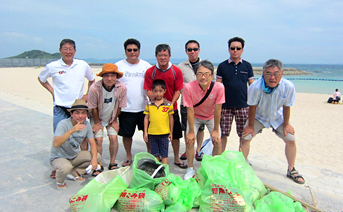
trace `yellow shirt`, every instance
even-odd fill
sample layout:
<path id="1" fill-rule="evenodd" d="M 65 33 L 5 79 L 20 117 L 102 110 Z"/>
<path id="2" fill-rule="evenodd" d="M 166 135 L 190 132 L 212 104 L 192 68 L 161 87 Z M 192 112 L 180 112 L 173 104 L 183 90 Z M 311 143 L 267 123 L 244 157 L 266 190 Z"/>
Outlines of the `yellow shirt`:
<path id="1" fill-rule="evenodd" d="M 150 102 L 146 105 L 144 113 L 145 114 L 149 115 L 149 121 L 148 134 L 153 135 L 161 135 L 168 134 L 170 133 L 169 116 L 169 115 L 174 114 L 174 111 L 173 106 L 169 101 L 165 100 L 164 101 L 161 105 L 157 107 L 154 102 Z"/>

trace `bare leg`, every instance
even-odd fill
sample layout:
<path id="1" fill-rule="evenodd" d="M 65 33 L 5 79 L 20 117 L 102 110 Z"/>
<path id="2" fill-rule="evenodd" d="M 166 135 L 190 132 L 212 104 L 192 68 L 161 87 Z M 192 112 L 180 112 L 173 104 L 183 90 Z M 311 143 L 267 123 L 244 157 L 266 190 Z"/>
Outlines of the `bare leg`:
<path id="1" fill-rule="evenodd" d="M 222 147 L 221 138 L 219 138 L 218 141 L 214 142 L 213 143 L 214 147 L 213 148 L 213 155 L 220 155 L 222 152 Z"/>
<path id="2" fill-rule="evenodd" d="M 174 162 L 177 163 L 182 163 L 179 157 L 179 156 L 180 140 L 178 139 L 174 139 L 172 140 L 172 144 L 174 155 Z M 194 157 L 194 154 L 193 155 Z"/>
<path id="3" fill-rule="evenodd" d="M 109 147 L 110 157 L 110 164 L 114 164 L 115 162 L 116 157 L 118 152 L 118 139 L 117 135 L 109 135 L 109 139 L 110 143 Z"/>
<path id="4" fill-rule="evenodd" d="M 127 160 L 131 161 L 132 159 L 131 149 L 132 145 L 132 137 L 123 137 L 123 140 L 124 148 L 126 152 L 126 160 Z"/>
<path id="5" fill-rule="evenodd" d="M 204 131 L 198 130 L 197 137 L 197 148 L 196 152 L 199 153 L 204 139 Z"/>
<path id="6" fill-rule="evenodd" d="M 284 141 L 286 145 L 285 146 L 285 154 L 287 159 L 288 165 L 288 169 L 291 171 L 293 168 L 295 164 L 296 152 L 296 146 L 295 141 Z"/>
<path id="7" fill-rule="evenodd" d="M 194 167 L 193 162 L 195 153 L 194 152 L 194 141 L 186 143 L 186 153 L 188 165 L 188 167 Z"/>
<path id="8" fill-rule="evenodd" d="M 95 138 L 95 139 L 97 146 L 97 150 L 100 155 L 102 155 L 103 149 L 102 145 L 103 143 L 103 137 L 97 137 L 99 138 Z"/>
<path id="9" fill-rule="evenodd" d="M 162 158 L 162 164 L 168 164 L 168 158 Z"/>
<path id="10" fill-rule="evenodd" d="M 251 140 L 247 140 L 241 139 L 240 149 L 242 152 L 246 160 L 247 160 L 250 150 L 250 144 Z"/>
<path id="11" fill-rule="evenodd" d="M 225 151 L 226 149 L 227 140 L 227 136 L 223 136 L 221 137 L 222 147 L 222 151 Z"/>

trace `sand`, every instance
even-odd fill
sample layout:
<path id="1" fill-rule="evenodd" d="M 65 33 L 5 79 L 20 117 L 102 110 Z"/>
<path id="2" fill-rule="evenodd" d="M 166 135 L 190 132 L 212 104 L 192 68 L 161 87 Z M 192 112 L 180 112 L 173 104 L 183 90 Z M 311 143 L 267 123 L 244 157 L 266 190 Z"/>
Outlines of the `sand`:
<path id="1" fill-rule="evenodd" d="M 318 207 L 325 210 L 342 210 L 343 206 L 342 200 L 343 198 L 343 147 L 343 123 L 343 105 L 336 105 L 325 103 L 329 96 L 322 94 L 297 93 L 296 101 L 295 105 L 291 108 L 291 123 L 296 130 L 297 152 L 296 168 L 305 176 L 306 184 L 310 186 L 318 203 Z M 250 160 L 258 176 L 265 182 L 284 191 L 290 190 L 293 195 L 307 202 L 312 203 L 312 199 L 308 190 L 304 185 L 298 185 L 285 177 L 287 165 L 284 153 L 284 142 L 277 137 L 270 129 L 265 129 L 262 134 L 255 137 L 251 145 Z M 52 96 L 38 83 L 37 78 L 42 68 L 0 68 L 1 77 L 0 80 L 0 99 L 7 102 L 52 116 Z M 228 139 L 227 150 L 237 150 L 238 146 L 238 138 L 233 127 L 232 135 Z M 93 68 L 93 73 L 98 73 L 101 67 Z M 184 149 L 183 140 L 181 140 L 181 153 Z M 174 161 L 171 157 L 169 165 Z M 52 117 L 51 122 L 46 124 L 52 124 Z"/>

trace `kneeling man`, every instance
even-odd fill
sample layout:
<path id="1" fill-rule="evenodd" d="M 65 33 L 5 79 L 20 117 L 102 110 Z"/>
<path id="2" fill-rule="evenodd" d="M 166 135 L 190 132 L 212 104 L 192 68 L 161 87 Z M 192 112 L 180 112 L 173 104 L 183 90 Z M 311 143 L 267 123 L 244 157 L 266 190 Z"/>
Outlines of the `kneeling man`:
<path id="1" fill-rule="evenodd" d="M 281 61 L 273 59 L 269 59 L 263 66 L 263 76 L 249 87 L 248 94 L 248 99 L 249 111 L 248 120 L 243 131 L 243 139 L 241 147 L 244 157 L 247 159 L 250 149 L 250 143 L 252 139 L 256 134 L 261 132 L 263 128 L 267 128 L 272 127 L 277 136 L 284 140 L 285 144 L 285 152 L 288 164 L 287 177 L 292 179 L 297 183 L 302 184 L 306 183 L 304 179 L 294 167 L 296 155 L 295 130 L 289 123 L 290 117 L 290 107 L 294 104 L 295 98 L 295 88 L 293 83 L 283 78 L 283 66 Z"/>
<path id="2" fill-rule="evenodd" d="M 211 136 L 214 147 L 213 150 L 213 155 L 218 155 L 222 153 L 222 148 L 220 136 L 220 130 L 219 126 L 220 122 L 222 105 L 225 101 L 225 93 L 223 84 L 218 82 L 212 82 L 214 70 L 213 64 L 207 60 L 199 61 L 199 65 L 195 68 L 196 80 L 186 84 L 183 91 L 183 103 L 187 110 L 187 118 L 186 143 L 186 151 L 188 166 L 187 172 L 184 178 L 186 180 L 194 176 L 195 172 L 193 167 L 195 139 L 199 128 L 202 124 L 206 126 Z"/>
<path id="3" fill-rule="evenodd" d="M 96 144 L 93 136 L 92 127 L 86 119 L 88 112 L 88 108 L 84 99 L 77 99 L 69 110 L 71 117 L 63 120 L 58 123 L 55 133 L 53 144 L 51 149 L 50 162 L 52 166 L 56 171 L 56 181 L 58 189 L 65 189 L 66 187 L 65 178 L 78 181 L 84 181 L 85 179 L 81 175 L 86 173 L 86 169 L 90 164 L 92 170 L 96 170 L 98 166 L 97 165 L 101 160 L 101 156 L 97 152 Z M 80 145 L 85 139 L 86 137 L 90 145 L 91 151 L 80 151 Z"/>

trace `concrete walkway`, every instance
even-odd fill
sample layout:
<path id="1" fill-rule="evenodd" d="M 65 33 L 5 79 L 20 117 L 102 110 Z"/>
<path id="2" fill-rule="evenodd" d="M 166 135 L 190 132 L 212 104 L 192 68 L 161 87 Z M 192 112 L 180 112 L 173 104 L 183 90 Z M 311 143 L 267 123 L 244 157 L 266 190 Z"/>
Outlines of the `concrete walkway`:
<path id="1" fill-rule="evenodd" d="M 81 183 L 71 181 L 67 181 L 67 190 L 57 190 L 55 182 L 49 176 L 52 169 L 49 162 L 50 149 L 53 137 L 52 128 L 52 119 L 51 115 L 23 107 L 1 100 L 0 101 L 0 140 L 2 148 L 0 149 L 1 161 L 1 165 L 3 172 L 0 183 L 1 187 L 0 196 L 0 211 L 70 211 L 68 200 L 93 178 L 87 176 L 87 180 Z M 305 177 L 306 181 L 306 185 L 310 186 L 318 203 L 318 208 L 328 211 L 341 211 L 343 208 L 343 174 L 328 170 L 316 168 L 314 163 L 313 167 L 297 165 L 297 167 Z M 299 198 L 308 203 L 312 203 L 312 199 L 309 191 L 304 185 L 297 184 L 285 177 L 287 165 L 285 161 L 270 157 L 266 155 L 251 155 L 250 159 L 257 174 L 261 179 L 264 182 L 283 191 L 290 191 L 295 197 Z M 145 151 L 145 145 L 142 139 L 142 132 L 138 132 L 134 137 L 133 154 L 137 153 L 141 151 Z M 170 172 L 180 176 L 184 176 L 185 170 L 178 168 L 173 163 L 172 150 L 170 147 L 169 156 Z M 121 164 L 125 158 L 125 152 L 123 148 L 121 138 L 119 138 L 119 152 L 116 163 Z M 108 143 L 108 139 L 104 140 L 104 163 L 106 171 L 109 162 Z M 180 154 L 185 150 L 182 138 Z M 200 163 L 195 161 L 195 168 L 199 167 Z"/>

